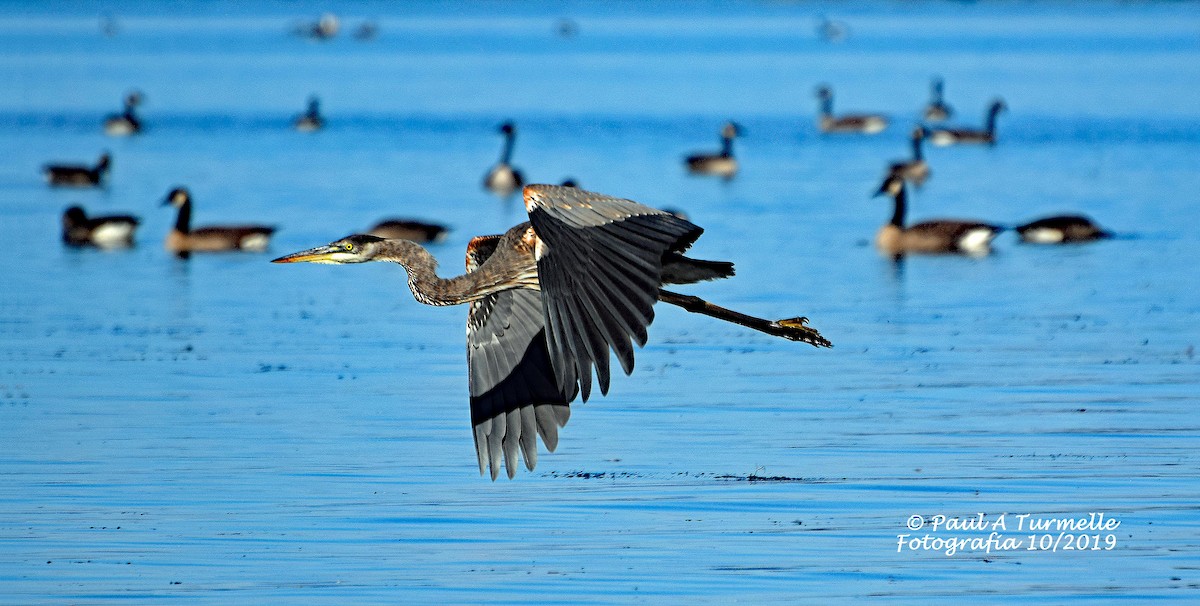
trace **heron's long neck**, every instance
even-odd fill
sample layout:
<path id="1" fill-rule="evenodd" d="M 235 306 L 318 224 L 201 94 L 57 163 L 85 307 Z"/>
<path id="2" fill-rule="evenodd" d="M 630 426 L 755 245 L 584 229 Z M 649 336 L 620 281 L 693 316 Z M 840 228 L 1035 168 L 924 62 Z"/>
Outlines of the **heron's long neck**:
<path id="1" fill-rule="evenodd" d="M 185 234 L 189 232 L 190 226 L 190 220 L 192 209 L 192 205 L 190 199 L 183 202 L 178 211 L 177 218 L 175 226 L 175 230 Z"/>
<path id="2" fill-rule="evenodd" d="M 902 184 L 897 194 L 894 195 L 894 212 L 890 224 L 899 228 L 903 228 L 906 211 L 906 189 Z"/>
<path id="3" fill-rule="evenodd" d="M 474 272 L 447 279 L 437 277 L 438 263 L 431 253 L 415 242 L 401 239 L 392 239 L 380 243 L 381 249 L 372 260 L 394 262 L 403 266 L 408 274 L 408 285 L 416 300 L 427 305 L 439 306 L 454 305 L 475 301 L 500 290 L 498 281 L 489 280 L 485 272 Z"/>

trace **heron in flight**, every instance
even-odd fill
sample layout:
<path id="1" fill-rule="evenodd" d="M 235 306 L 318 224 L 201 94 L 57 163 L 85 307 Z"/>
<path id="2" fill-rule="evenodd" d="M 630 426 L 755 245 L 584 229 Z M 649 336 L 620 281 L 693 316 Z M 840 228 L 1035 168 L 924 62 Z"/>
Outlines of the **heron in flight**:
<path id="1" fill-rule="evenodd" d="M 719 307 L 699 298 L 661 289 L 664 284 L 685 284 L 733 276 L 732 263 L 692 259 L 682 255 L 704 230 L 685 219 L 632 201 L 556 185 L 529 185 L 522 190 L 529 220 L 500 235 L 480 236 L 468 243 L 465 274 L 448 279 L 436 276 L 437 260 L 417 243 L 358 234 L 273 260 L 277 263 L 303 262 L 341 264 L 388 260 L 406 268 L 410 290 L 419 302 L 437 306 L 469 304 L 467 327 L 470 406 L 480 473 L 489 472 L 494 481 L 503 463 L 510 478 L 515 475 L 519 453 L 530 471 L 536 466 L 538 435 L 550 452 L 557 446 L 558 430 L 569 419 L 569 404 L 578 394 L 585 402 L 591 394 L 593 371 L 601 393 L 608 394 L 611 351 L 627 375 L 634 369 L 634 344 L 644 346 L 657 300 L 776 336 L 828 348 L 831 344 L 802 317 L 770 321 Z"/>

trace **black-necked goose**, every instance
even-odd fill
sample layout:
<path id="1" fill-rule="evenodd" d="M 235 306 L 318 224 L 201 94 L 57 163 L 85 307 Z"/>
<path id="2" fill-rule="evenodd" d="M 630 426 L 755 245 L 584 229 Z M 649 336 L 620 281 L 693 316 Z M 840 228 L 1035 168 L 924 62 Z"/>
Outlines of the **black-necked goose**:
<path id="1" fill-rule="evenodd" d="M 53 186 L 92 187 L 101 185 L 107 177 L 110 168 L 111 158 L 108 152 L 104 152 L 94 166 L 66 165 L 46 165 L 43 170 L 49 184 Z"/>
<path id="2" fill-rule="evenodd" d="M 1039 219 L 1014 228 L 1022 242 L 1037 244 L 1053 244 L 1086 242 L 1113 237 L 1111 233 L 1103 229 L 1086 216 L 1080 215 L 1059 215 Z"/>
<path id="3" fill-rule="evenodd" d="M 726 179 L 730 179 L 735 176 L 739 168 L 737 160 L 733 155 L 732 146 L 734 138 L 741 136 L 742 131 L 739 125 L 731 121 L 725 124 L 721 131 L 722 148 L 720 152 L 715 154 L 707 153 L 691 154 L 684 160 L 689 173 L 721 176 Z"/>
<path id="4" fill-rule="evenodd" d="M 963 253 L 973 255 L 987 255 L 990 251 L 990 242 L 1003 228 L 982 221 L 950 219 L 929 220 L 909 226 L 904 225 L 907 208 L 907 198 L 903 176 L 892 171 L 885 179 L 875 196 L 890 195 L 894 201 L 894 212 L 890 221 L 879 230 L 876 237 L 876 245 L 881 252 L 893 257 L 913 253 L 937 254 L 942 253 Z"/>
<path id="5" fill-rule="evenodd" d="M 817 90 L 817 96 L 820 101 L 820 112 L 817 123 L 821 133 L 851 133 L 874 134 L 881 132 L 887 128 L 889 121 L 885 116 L 878 114 L 847 114 L 836 117 L 833 113 L 833 94 L 829 86 L 820 86 Z"/>
<path id="6" fill-rule="evenodd" d="M 448 228 L 442 225 L 407 219 L 388 219 L 378 222 L 365 233 L 385 239 L 404 239 L 420 243 L 430 243 L 444 240 L 448 232 Z"/>
<path id="7" fill-rule="evenodd" d="M 134 90 L 125 97 L 123 113 L 108 116 L 104 121 L 104 133 L 110 136 L 127 136 L 139 133 L 143 126 L 133 110 L 142 102 L 143 98 L 140 92 Z"/>
<path id="8" fill-rule="evenodd" d="M 953 115 L 953 109 L 944 102 L 944 81 L 939 77 L 932 80 L 931 87 L 931 99 L 924 111 L 924 119 L 928 121 L 941 122 Z"/>
<path id="9" fill-rule="evenodd" d="M 934 145 L 945 146 L 960 144 L 984 144 L 993 145 L 996 140 L 996 120 L 999 113 L 1008 109 L 1003 100 L 997 99 L 990 105 L 985 118 L 985 128 L 981 130 L 966 128 L 936 128 L 931 130 L 929 139 Z"/>
<path id="10" fill-rule="evenodd" d="M 897 172 L 905 179 L 911 182 L 917 187 L 921 187 L 931 174 L 929 166 L 923 156 L 922 142 L 928 132 L 922 127 L 917 125 L 912 132 L 912 159 L 896 162 L 891 165 L 890 170 Z"/>
<path id="11" fill-rule="evenodd" d="M 113 248 L 132 246 L 134 233 L 139 223 L 139 219 L 130 215 L 113 215 L 89 217 L 80 206 L 71 206 L 62 215 L 62 238 L 64 243 L 73 246 L 95 246 L 101 248 Z"/>
<path id="12" fill-rule="evenodd" d="M 513 122 L 507 121 L 501 125 L 499 132 L 506 138 L 500 159 L 491 169 L 484 179 L 484 185 L 487 189 L 500 196 L 508 196 L 520 189 L 524 184 L 524 179 L 520 171 L 510 165 L 515 140 L 516 128 Z"/>
<path id="13" fill-rule="evenodd" d="M 165 239 L 165 249 L 184 256 L 190 252 L 204 252 L 240 250 L 257 252 L 265 250 L 274 231 L 275 227 L 260 225 L 240 225 L 210 226 L 192 229 L 190 225 L 192 209 L 192 200 L 188 189 L 180 187 L 170 191 L 162 204 L 178 208 L 176 224 Z"/>
<path id="14" fill-rule="evenodd" d="M 321 129 L 324 125 L 324 120 L 320 113 L 320 100 L 314 95 L 309 98 L 308 103 L 308 107 L 305 113 L 298 116 L 293 120 L 293 125 L 296 130 L 303 132 L 313 132 Z"/>

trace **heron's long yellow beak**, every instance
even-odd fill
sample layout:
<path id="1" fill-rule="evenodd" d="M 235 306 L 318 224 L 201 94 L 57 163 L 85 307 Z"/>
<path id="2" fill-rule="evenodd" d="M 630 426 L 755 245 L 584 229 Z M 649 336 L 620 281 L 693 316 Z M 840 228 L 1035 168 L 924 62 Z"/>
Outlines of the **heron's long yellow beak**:
<path id="1" fill-rule="evenodd" d="M 338 263 L 334 255 L 343 251 L 342 249 L 327 245 L 324 245 L 280 257 L 272 260 L 271 263 L 298 263 L 302 262 L 313 263 L 335 264 Z"/>

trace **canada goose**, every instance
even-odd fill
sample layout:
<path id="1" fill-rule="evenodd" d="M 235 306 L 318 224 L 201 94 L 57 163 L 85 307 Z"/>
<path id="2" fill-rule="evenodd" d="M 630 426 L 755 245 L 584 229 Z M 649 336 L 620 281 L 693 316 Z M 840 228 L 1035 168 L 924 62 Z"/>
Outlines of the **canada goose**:
<path id="1" fill-rule="evenodd" d="M 114 215 L 93 217 L 89 218 L 80 206 L 71 206 L 62 215 L 62 238 L 64 243 L 73 246 L 92 245 L 103 249 L 132 246 L 134 233 L 139 223 L 139 219 L 129 215 Z"/>
<path id="2" fill-rule="evenodd" d="M 191 229 L 190 224 L 192 209 L 192 200 L 188 189 L 179 187 L 170 191 L 164 200 L 163 206 L 175 206 L 178 210 L 176 223 L 165 239 L 165 248 L 182 256 L 194 251 L 202 252 L 240 250 L 253 251 L 264 251 L 275 228 L 270 226 L 250 225 L 211 226 Z"/>
<path id="3" fill-rule="evenodd" d="M 688 171 L 693 174 L 703 174 L 720 176 L 727 180 L 732 179 L 738 171 L 738 163 L 732 152 L 733 139 L 741 135 L 742 131 L 739 125 L 731 121 L 723 126 L 721 131 L 722 147 L 721 151 L 715 154 L 703 153 L 689 155 L 685 160 Z"/>
<path id="4" fill-rule="evenodd" d="M 996 99 L 990 106 L 986 115 L 984 130 L 977 130 L 966 128 L 949 128 L 933 129 L 928 137 L 934 145 L 943 146 L 958 144 L 983 144 L 994 145 L 995 141 L 996 119 L 998 114 L 1008 108 L 1002 99 Z"/>
<path id="5" fill-rule="evenodd" d="M 940 78 L 934 78 L 931 84 L 931 99 L 924 111 L 924 119 L 930 121 L 943 121 L 949 118 L 953 113 L 953 109 L 944 102 L 944 81 Z"/>
<path id="6" fill-rule="evenodd" d="M 419 243 L 425 243 L 438 242 L 444 239 L 449 230 L 445 226 L 406 219 L 387 219 L 379 222 L 368 230 L 366 234 L 386 239 L 404 239 Z"/>
<path id="7" fill-rule="evenodd" d="M 141 122 L 134 112 L 134 108 L 141 104 L 143 99 L 141 93 L 137 91 L 132 91 L 126 97 L 124 103 L 124 111 L 120 114 L 114 114 L 107 117 L 104 122 L 104 133 L 110 136 L 127 136 L 139 133 L 142 128 Z"/>
<path id="8" fill-rule="evenodd" d="M 852 133 L 875 134 L 881 132 L 887 128 L 888 120 L 885 116 L 877 114 L 848 114 L 840 116 L 833 116 L 833 95 L 830 87 L 822 85 L 817 90 L 817 96 L 821 103 L 818 127 L 823 133 Z"/>
<path id="9" fill-rule="evenodd" d="M 912 132 L 912 156 L 910 160 L 896 162 L 891 165 L 890 170 L 899 172 L 902 177 L 911 182 L 917 187 L 921 187 L 931 174 L 929 166 L 923 157 L 922 142 L 928 132 L 922 127 L 917 125 Z"/>
<path id="10" fill-rule="evenodd" d="M 987 255 L 990 251 L 990 242 L 1003 228 L 978 221 L 945 219 L 925 221 L 908 227 L 904 225 L 907 204 L 904 180 L 900 174 L 892 171 L 885 179 L 875 196 L 887 194 L 894 198 L 894 212 L 890 221 L 878 231 L 875 242 L 881 252 L 894 257 L 909 253 L 964 253 L 974 255 Z"/>
<path id="11" fill-rule="evenodd" d="M 1026 243 L 1041 244 L 1076 243 L 1111 238 L 1112 234 L 1098 226 L 1090 218 L 1080 215 L 1061 215 L 1047 217 L 1030 222 L 1015 228 L 1021 241 Z"/>
<path id="12" fill-rule="evenodd" d="M 510 165 L 511 157 L 515 141 L 516 127 L 510 120 L 501 125 L 499 132 L 504 135 L 505 139 L 504 145 L 500 159 L 491 169 L 485 178 L 484 183 L 485 188 L 500 196 L 507 196 L 522 188 L 524 181 L 521 172 Z"/>
<path id="13" fill-rule="evenodd" d="M 315 95 L 308 98 L 308 107 L 305 113 L 298 116 L 294 119 L 293 124 L 295 129 L 302 132 L 313 132 L 321 129 L 324 124 L 324 120 L 320 113 L 319 107 L 320 103 L 319 99 Z"/>
<path id="14" fill-rule="evenodd" d="M 98 186 L 106 179 L 110 168 L 111 159 L 109 153 L 105 152 L 99 158 L 96 164 L 92 167 L 73 165 L 45 165 L 44 170 L 48 183 L 53 186 L 91 187 Z"/>

